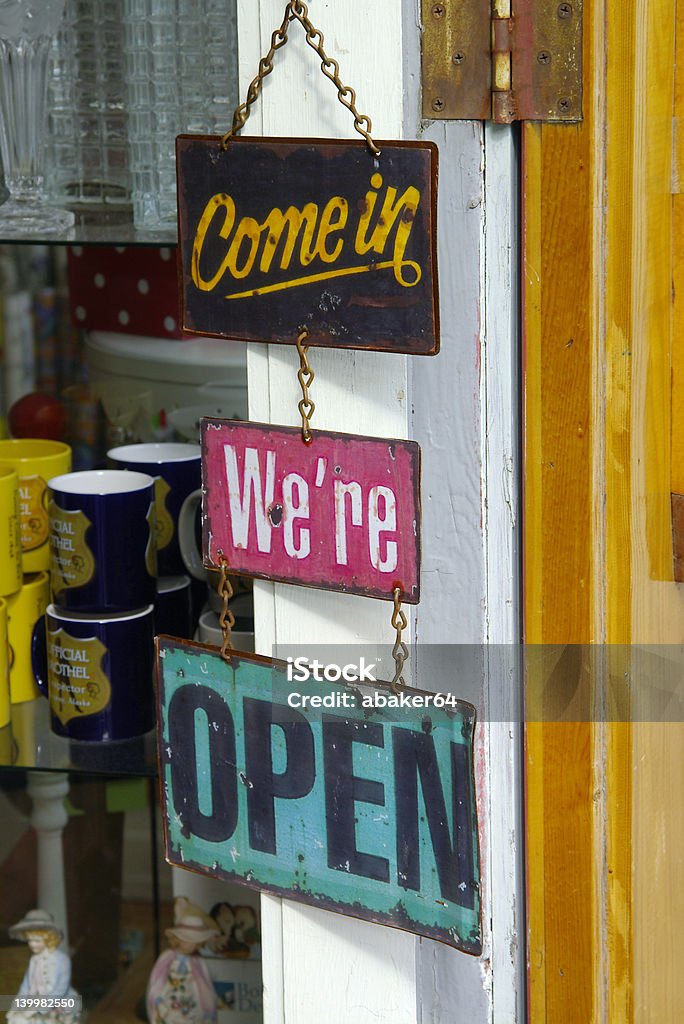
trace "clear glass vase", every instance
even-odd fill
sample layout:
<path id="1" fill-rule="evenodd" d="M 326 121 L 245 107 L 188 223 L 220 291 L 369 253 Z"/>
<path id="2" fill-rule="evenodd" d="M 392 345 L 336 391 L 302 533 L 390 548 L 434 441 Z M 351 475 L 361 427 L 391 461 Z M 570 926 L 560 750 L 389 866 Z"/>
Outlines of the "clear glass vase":
<path id="1" fill-rule="evenodd" d="M 179 133 L 224 133 L 231 123 L 233 110 L 237 102 L 236 0 L 124 0 L 124 26 L 128 92 L 129 132 L 134 222 L 139 230 L 174 229 L 176 224 L 176 191 L 175 138 Z"/>
<path id="2" fill-rule="evenodd" d="M 52 54 L 53 59 L 48 89 L 48 128 L 46 170 L 46 190 L 50 200 L 76 210 L 83 220 L 89 216 L 112 223 L 116 219 L 129 222 L 131 214 L 131 185 L 129 153 L 126 73 L 124 51 L 123 0 L 67 0 Z"/>
<path id="3" fill-rule="evenodd" d="M 62 15 L 65 0 L 0 0 L 0 148 L 10 197 L 0 208 L 0 232 L 6 235 L 30 233 L 38 235 L 63 231 L 74 223 L 74 215 L 69 211 L 47 205 L 43 200 L 47 83 L 50 49 Z"/>

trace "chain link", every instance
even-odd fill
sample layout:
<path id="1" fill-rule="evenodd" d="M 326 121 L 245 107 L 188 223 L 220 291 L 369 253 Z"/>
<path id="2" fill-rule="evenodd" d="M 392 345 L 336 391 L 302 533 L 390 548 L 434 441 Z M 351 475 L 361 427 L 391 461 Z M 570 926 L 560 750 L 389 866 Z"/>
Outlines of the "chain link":
<path id="1" fill-rule="evenodd" d="M 300 368 L 297 374 L 303 397 L 298 404 L 298 408 L 302 421 L 302 438 L 305 444 L 310 445 L 313 440 L 310 428 L 310 421 L 315 410 L 315 404 L 309 396 L 309 389 L 315 377 L 314 372 L 309 363 L 307 357 L 308 347 L 303 344 L 309 333 L 304 327 L 297 336 L 296 346 L 300 361 Z"/>
<path id="2" fill-rule="evenodd" d="M 251 107 L 258 97 L 264 80 L 273 70 L 273 58 L 277 50 L 287 42 L 288 25 L 292 18 L 290 9 L 292 4 L 288 3 L 285 10 L 285 15 L 281 26 L 272 33 L 270 48 L 267 55 L 260 60 L 257 76 L 252 80 L 248 89 L 246 101 L 237 107 L 234 113 L 231 129 L 222 137 L 221 144 L 222 148 L 227 149 L 230 139 L 240 131 L 248 119 Z"/>
<path id="3" fill-rule="evenodd" d="M 395 672 L 391 683 L 391 687 L 394 693 L 398 693 L 401 687 L 406 685 L 403 675 L 404 664 L 409 658 L 408 647 L 402 639 L 402 633 L 407 627 L 408 623 L 407 618 L 401 607 L 401 587 L 396 587 L 393 592 L 394 609 L 391 620 L 392 627 L 396 630 L 396 639 L 392 651 L 392 656 L 395 662 Z"/>
<path id="4" fill-rule="evenodd" d="M 372 138 L 372 123 L 370 117 L 359 113 L 356 106 L 356 94 L 353 88 L 342 83 L 339 76 L 339 64 L 335 59 L 328 56 L 324 49 L 324 38 L 322 32 L 314 27 L 308 16 L 308 6 L 301 0 L 289 0 L 281 26 L 272 33 L 270 50 L 260 61 L 257 75 L 250 84 L 245 102 L 236 108 L 231 128 L 221 139 L 222 148 L 227 149 L 231 138 L 243 128 L 250 114 L 251 108 L 261 92 L 263 81 L 273 71 L 273 59 L 276 51 L 288 41 L 288 28 L 291 21 L 298 21 L 305 31 L 307 43 L 317 54 L 321 61 L 321 71 L 337 88 L 339 101 L 350 111 L 354 119 L 354 128 L 365 140 L 372 154 L 377 157 L 381 151 Z"/>
<path id="5" fill-rule="evenodd" d="M 229 602 L 233 595 L 234 591 L 228 575 L 228 563 L 222 551 L 219 551 L 220 577 L 218 593 L 222 600 L 222 609 L 219 620 L 223 641 L 221 651 L 221 657 L 225 660 L 230 660 L 230 654 L 233 650 L 231 636 L 235 621 L 233 613 L 229 606 Z"/>

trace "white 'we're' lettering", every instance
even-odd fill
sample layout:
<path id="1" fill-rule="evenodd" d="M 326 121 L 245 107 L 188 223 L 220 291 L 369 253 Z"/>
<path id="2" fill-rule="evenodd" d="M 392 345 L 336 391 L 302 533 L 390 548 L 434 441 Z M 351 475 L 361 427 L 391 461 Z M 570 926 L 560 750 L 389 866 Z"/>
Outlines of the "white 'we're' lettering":
<path id="1" fill-rule="evenodd" d="M 265 484 L 262 491 L 261 469 L 256 448 L 245 448 L 244 461 L 243 486 L 241 491 L 236 451 L 234 445 L 224 445 L 224 452 L 231 518 L 231 525 L 233 545 L 237 548 L 247 548 L 248 544 L 253 494 L 258 551 L 270 554 L 272 527 L 267 511 L 274 499 L 275 469 L 276 456 L 274 450 L 267 450 Z"/>
<path id="2" fill-rule="evenodd" d="M 272 554 L 273 530 L 282 528 L 282 551 L 289 559 L 306 560 L 312 553 L 311 492 L 309 483 L 303 475 L 292 471 L 276 482 L 276 451 L 268 449 L 260 451 L 257 447 L 244 447 L 242 472 L 239 467 L 236 446 L 226 443 L 224 453 L 233 548 L 250 550 L 250 536 L 256 534 L 256 548 L 259 553 Z M 329 525 L 334 533 L 334 557 L 337 565 L 344 566 L 365 556 L 376 571 L 385 574 L 396 572 L 399 558 L 397 522 L 397 496 L 391 488 L 380 485 L 370 487 L 365 499 L 361 482 L 336 479 L 326 498 L 315 489 L 319 502 L 332 497 L 331 516 L 324 515 L 318 527 Z M 362 531 L 350 550 L 350 540 L 354 529 Z M 317 472 L 315 488 L 322 486 L 325 473 Z"/>

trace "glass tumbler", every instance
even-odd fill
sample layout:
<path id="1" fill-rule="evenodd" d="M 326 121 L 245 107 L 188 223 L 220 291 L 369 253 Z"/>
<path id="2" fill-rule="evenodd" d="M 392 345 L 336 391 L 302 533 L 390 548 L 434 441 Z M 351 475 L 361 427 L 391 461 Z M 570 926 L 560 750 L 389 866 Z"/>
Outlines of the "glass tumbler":
<path id="1" fill-rule="evenodd" d="M 63 11 L 65 0 L 0 0 L 0 148 L 10 197 L 0 208 L 0 232 L 11 234 L 18 233 L 42 234 L 65 230 L 75 222 L 71 212 L 46 204 L 43 200 L 47 83 L 50 51 Z"/>

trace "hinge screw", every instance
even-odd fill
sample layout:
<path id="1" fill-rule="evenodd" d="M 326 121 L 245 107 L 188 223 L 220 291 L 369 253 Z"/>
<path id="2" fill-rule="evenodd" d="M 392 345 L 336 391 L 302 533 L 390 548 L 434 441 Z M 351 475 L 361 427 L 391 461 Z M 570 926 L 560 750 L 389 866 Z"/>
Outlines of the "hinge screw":
<path id="1" fill-rule="evenodd" d="M 571 18 L 573 13 L 573 9 L 571 4 L 567 3 L 561 3 L 558 7 L 557 12 L 560 19 L 566 20 Z"/>
<path id="2" fill-rule="evenodd" d="M 433 5 L 432 9 L 432 13 L 433 17 L 438 18 L 442 18 L 445 14 L 445 7 L 443 3 L 438 3 Z"/>
<path id="3" fill-rule="evenodd" d="M 570 98 L 566 97 L 561 97 L 557 104 L 559 112 L 564 113 L 568 113 L 572 108 L 572 102 Z"/>
<path id="4" fill-rule="evenodd" d="M 464 52 L 458 51 L 453 54 L 452 61 L 455 65 L 461 64 L 465 58 Z"/>
<path id="5" fill-rule="evenodd" d="M 550 54 L 546 51 L 540 51 L 537 56 L 537 60 L 539 64 L 545 65 L 549 64 L 551 58 Z"/>
<path id="6" fill-rule="evenodd" d="M 442 111 L 445 107 L 445 103 L 444 99 L 440 97 L 436 97 L 432 102 L 432 109 L 438 112 Z"/>

